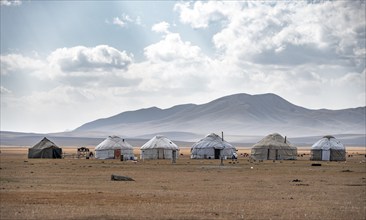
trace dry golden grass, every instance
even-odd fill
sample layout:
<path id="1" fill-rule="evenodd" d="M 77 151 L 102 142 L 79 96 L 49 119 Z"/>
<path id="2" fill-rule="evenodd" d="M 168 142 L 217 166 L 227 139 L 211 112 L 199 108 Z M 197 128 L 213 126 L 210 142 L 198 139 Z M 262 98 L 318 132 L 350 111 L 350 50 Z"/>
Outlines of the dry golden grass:
<path id="1" fill-rule="evenodd" d="M 27 148 L 3 148 L 0 155 L 0 219 L 366 219 L 366 177 L 365 148 L 347 149 L 354 157 L 347 158 L 347 162 L 321 162 L 322 166 L 314 168 L 307 154 L 296 161 L 270 161 L 250 163 L 247 158 L 241 158 L 234 164 L 228 159 L 222 167 L 219 160 L 189 160 L 189 149 L 182 149 L 183 156 L 178 159 L 176 164 L 162 160 L 141 161 L 134 163 L 130 161 L 83 159 L 27 159 Z M 134 178 L 135 182 L 119 182 L 110 180 L 111 174 L 124 175 Z M 63 148 L 70 155 L 76 152 L 74 148 Z M 243 152 L 249 153 L 249 148 L 239 150 L 239 154 Z M 308 153 L 308 149 L 303 149 L 301 153 Z M 296 178 L 302 182 L 293 182 Z"/>

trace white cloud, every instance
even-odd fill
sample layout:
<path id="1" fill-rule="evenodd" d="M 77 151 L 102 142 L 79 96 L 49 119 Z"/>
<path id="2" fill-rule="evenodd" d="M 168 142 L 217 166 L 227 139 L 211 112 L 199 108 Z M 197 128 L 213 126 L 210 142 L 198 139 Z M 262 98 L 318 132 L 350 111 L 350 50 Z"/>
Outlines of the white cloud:
<path id="1" fill-rule="evenodd" d="M 155 24 L 152 26 L 152 31 L 159 33 L 169 33 L 169 29 L 170 25 L 168 22 L 162 21 L 162 22 Z"/>
<path id="2" fill-rule="evenodd" d="M 342 1 L 313 3 L 300 2 L 222 2 L 209 1 L 204 3 L 200 2 L 190 3 L 177 3 L 175 8 L 180 14 L 180 19 L 182 23 L 190 25 L 194 28 L 207 28 L 212 21 L 227 20 L 222 26 L 222 30 L 215 34 L 212 39 L 215 46 L 221 53 L 223 58 L 238 62 L 242 60 L 266 64 L 298 65 L 308 63 L 344 62 L 344 57 L 350 58 L 351 64 L 360 66 L 364 64 L 359 54 L 364 54 L 365 42 L 365 3 L 361 1 L 349 2 Z"/>
<path id="3" fill-rule="evenodd" d="M 124 13 L 119 17 L 114 17 L 112 21 L 112 24 L 114 24 L 123 28 L 127 27 L 129 23 L 130 24 L 131 23 L 142 26 L 143 25 L 140 16 L 135 17 L 137 18 L 133 18 L 129 15 Z M 108 19 L 106 22 L 107 23 L 109 23 Z"/>
<path id="4" fill-rule="evenodd" d="M 207 28 L 210 22 L 214 22 L 222 20 L 225 17 L 231 12 L 228 9 L 229 4 L 220 1 L 209 1 L 205 3 L 200 1 L 196 1 L 192 6 L 190 2 L 178 3 L 175 5 L 174 10 L 180 12 L 180 21 L 185 24 L 190 24 L 194 28 Z M 230 4 L 231 6 L 233 2 L 231 2 Z"/>
<path id="5" fill-rule="evenodd" d="M 98 45 L 98 46 L 91 48 L 80 46 L 69 48 L 62 48 L 58 49 L 51 53 L 47 60 L 48 60 L 51 66 L 55 66 L 60 68 L 64 72 L 74 72 L 97 71 L 106 71 L 116 69 L 126 69 L 130 64 L 133 60 L 133 54 L 127 54 L 126 51 L 120 51 L 112 47 L 105 45 Z"/>
<path id="6" fill-rule="evenodd" d="M 113 19 L 112 23 L 117 25 L 121 27 L 124 27 L 128 24 L 126 22 L 122 20 L 118 17 L 117 17 L 113 18 Z"/>
<path id="7" fill-rule="evenodd" d="M 20 0 L 1 0 L 0 3 L 1 6 L 20 6 L 22 3 L 22 1 Z"/>
<path id="8" fill-rule="evenodd" d="M 65 85 L 84 88 L 83 87 L 103 88 L 108 87 L 127 87 L 136 84 L 140 81 L 129 74 L 128 71 L 129 66 L 133 63 L 133 55 L 129 54 L 125 51 L 120 51 L 112 47 L 105 45 L 97 45 L 99 46 L 88 48 L 89 47 L 80 46 L 69 48 L 60 48 L 51 53 L 47 58 L 52 74 L 50 77 Z"/>
<path id="9" fill-rule="evenodd" d="M 137 75 L 141 80 L 137 87 L 132 88 L 135 94 L 140 94 L 149 93 L 143 96 L 148 96 L 155 100 L 158 97 L 163 97 L 170 96 L 174 97 L 188 96 L 187 92 L 189 91 L 189 96 L 206 90 L 209 80 L 205 70 L 206 66 L 202 65 L 193 67 L 188 59 L 184 64 L 182 60 L 176 63 L 164 62 L 159 62 L 153 63 L 148 61 L 141 63 L 132 65 L 130 69 L 131 74 Z M 161 104 L 161 101 L 156 102 Z"/>
<path id="10" fill-rule="evenodd" d="M 127 70 L 133 61 L 133 56 L 106 45 L 101 45 L 91 48 L 80 46 L 69 48 L 58 48 L 45 58 L 37 57 L 38 58 L 24 56 L 19 54 L 10 54 L 1 56 L 1 86 L 13 92 L 16 96 L 28 94 L 34 92 L 43 92 L 47 91 L 55 86 L 66 86 L 78 88 L 87 88 L 102 89 L 110 87 L 127 87 L 138 84 L 140 79 L 130 75 Z M 7 91 L 3 88 L 3 95 Z"/>
<path id="11" fill-rule="evenodd" d="M 185 62 L 189 60 L 190 63 L 196 62 L 200 62 L 205 59 L 205 55 L 201 51 L 200 47 L 193 45 L 188 41 L 183 41 L 178 33 L 169 33 L 164 36 L 164 39 L 159 42 L 155 43 L 148 46 L 144 49 L 144 53 L 146 57 L 149 61 L 156 62 L 178 62 L 180 61 Z"/>
<path id="12" fill-rule="evenodd" d="M 356 90 L 361 90 L 366 88 L 366 69 L 361 73 L 353 73 L 355 72 L 348 73 L 343 76 L 332 80 L 332 85 L 333 83 L 335 87 L 340 87 L 338 86 L 346 87 L 350 85 L 352 85 L 353 89 L 356 88 L 358 89 Z"/>
<path id="13" fill-rule="evenodd" d="M 13 72 L 17 72 L 22 71 L 22 72 L 26 71 L 31 72 L 35 70 L 43 68 L 45 65 L 44 61 L 40 60 L 41 59 L 36 59 L 24 56 L 21 54 L 9 54 L 7 55 L 2 55 L 0 56 L 1 68 L 1 75 L 6 75 Z"/>
<path id="14" fill-rule="evenodd" d="M 159 97 L 164 96 L 187 96 L 187 90 L 196 94 L 207 89 L 208 82 L 209 82 L 207 73 L 212 60 L 204 54 L 198 46 L 192 44 L 192 42 L 182 40 L 180 34 L 176 33 L 167 32 L 164 36 L 162 40 L 154 44 L 147 46 L 144 50 L 146 61 L 132 64 L 128 71 L 130 76 L 138 77 L 140 81 L 139 85 L 133 89 L 136 94 L 143 94 L 147 92 L 146 96 L 155 96 Z M 167 26 L 163 23 L 159 23 L 159 30 L 164 29 L 160 26 Z"/>
<path id="15" fill-rule="evenodd" d="M 11 91 L 6 88 L 2 86 L 0 86 L 0 94 L 2 94 L 3 95 L 13 93 Z"/>

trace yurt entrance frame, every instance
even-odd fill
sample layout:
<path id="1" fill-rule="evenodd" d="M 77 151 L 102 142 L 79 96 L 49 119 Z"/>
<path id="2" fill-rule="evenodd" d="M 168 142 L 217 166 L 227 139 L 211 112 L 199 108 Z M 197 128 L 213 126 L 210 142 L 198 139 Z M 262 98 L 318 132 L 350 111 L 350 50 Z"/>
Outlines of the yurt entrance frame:
<path id="1" fill-rule="evenodd" d="M 268 149 L 267 155 L 267 159 L 270 160 L 275 160 L 279 159 L 278 156 L 278 149 Z"/>
<path id="2" fill-rule="evenodd" d="M 119 149 L 115 149 L 114 152 L 114 159 L 119 159 L 121 155 L 121 150 Z"/>
<path id="3" fill-rule="evenodd" d="M 172 152 L 172 163 L 176 163 L 177 153 L 176 149 L 175 151 L 174 149 Z"/>
<path id="4" fill-rule="evenodd" d="M 158 150 L 157 148 L 158 154 L 158 158 L 156 159 L 165 159 L 164 153 L 164 149 L 160 148 Z"/>
<path id="5" fill-rule="evenodd" d="M 324 150 L 323 148 L 322 153 L 322 160 L 327 161 L 331 160 L 330 159 L 330 150 Z"/>
<path id="6" fill-rule="evenodd" d="M 214 158 L 216 159 L 220 159 L 221 151 L 220 149 L 214 149 Z"/>

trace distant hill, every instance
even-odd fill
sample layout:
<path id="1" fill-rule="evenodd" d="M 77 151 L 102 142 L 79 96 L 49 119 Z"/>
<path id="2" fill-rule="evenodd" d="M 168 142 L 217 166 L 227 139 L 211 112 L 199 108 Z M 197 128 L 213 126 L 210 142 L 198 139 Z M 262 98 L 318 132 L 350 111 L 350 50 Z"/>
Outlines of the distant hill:
<path id="1" fill-rule="evenodd" d="M 179 105 L 166 109 L 162 109 L 155 107 L 125 112 L 109 117 L 92 121 L 81 126 L 70 133 L 73 135 L 89 135 L 94 136 L 97 134 L 102 135 L 117 134 L 128 137 L 145 138 L 152 135 L 161 133 L 166 134 L 170 134 L 172 139 L 192 141 L 202 137 L 207 134 L 213 132 L 220 133 L 223 131 L 235 140 L 240 141 L 245 139 L 244 136 L 263 136 L 275 132 L 294 137 L 319 136 L 327 134 L 365 134 L 365 123 L 366 107 L 353 108 L 338 110 L 329 110 L 325 109 L 313 110 L 297 106 L 274 94 L 262 94 L 258 95 L 240 94 L 234 95 L 226 96 L 201 105 L 189 104 Z"/>

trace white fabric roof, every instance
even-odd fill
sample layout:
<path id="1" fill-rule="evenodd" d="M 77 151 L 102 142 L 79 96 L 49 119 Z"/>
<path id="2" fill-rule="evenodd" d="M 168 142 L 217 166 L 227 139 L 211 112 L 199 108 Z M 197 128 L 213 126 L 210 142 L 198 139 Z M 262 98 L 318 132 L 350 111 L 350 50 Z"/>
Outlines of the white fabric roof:
<path id="1" fill-rule="evenodd" d="M 167 138 L 165 136 L 157 135 L 144 144 L 140 149 L 142 150 L 147 149 L 158 149 L 156 148 L 164 149 L 179 150 L 179 148 L 177 145 Z"/>
<path id="2" fill-rule="evenodd" d="M 326 150 L 333 149 L 344 150 L 345 148 L 345 146 L 338 140 L 334 137 L 330 136 L 324 136 L 324 137 L 312 145 L 312 149 L 322 149 Z"/>
<path id="3" fill-rule="evenodd" d="M 98 145 L 96 146 L 95 150 L 104 150 L 121 149 L 133 149 L 133 147 L 123 139 L 117 136 L 110 136 L 107 138 L 102 142 Z"/>
<path id="4" fill-rule="evenodd" d="M 192 149 L 195 148 L 199 149 L 206 148 L 222 149 L 227 148 L 231 148 L 235 149 L 235 147 L 229 143 L 225 141 L 223 141 L 221 137 L 214 133 L 211 133 L 204 138 L 192 145 Z"/>
<path id="5" fill-rule="evenodd" d="M 274 134 L 270 134 L 265 137 L 253 146 L 252 148 L 270 148 L 283 149 L 296 148 L 289 142 L 287 138 L 285 138 L 279 134 L 277 133 L 272 133 Z"/>

